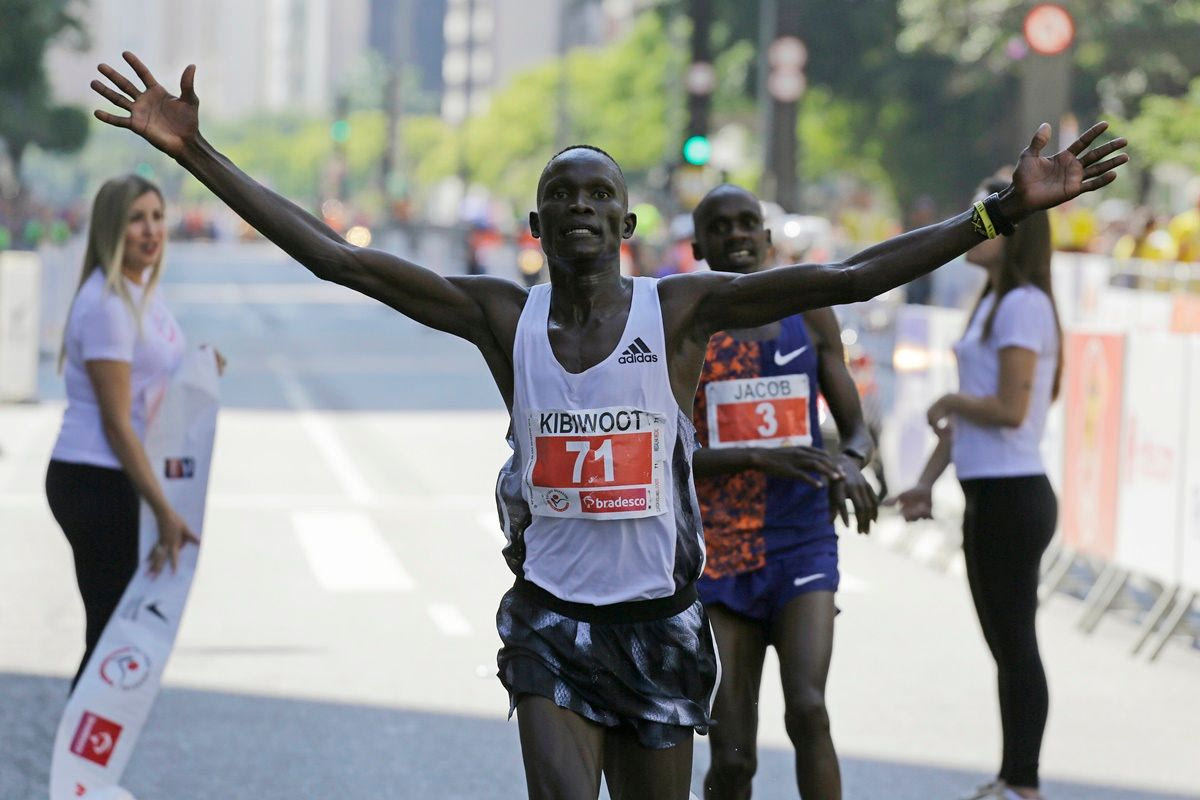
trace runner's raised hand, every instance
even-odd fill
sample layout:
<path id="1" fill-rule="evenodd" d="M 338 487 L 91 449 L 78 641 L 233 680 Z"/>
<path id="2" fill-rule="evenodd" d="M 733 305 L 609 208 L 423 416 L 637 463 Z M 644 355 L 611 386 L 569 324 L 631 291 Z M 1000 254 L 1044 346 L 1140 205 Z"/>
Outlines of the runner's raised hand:
<path id="1" fill-rule="evenodd" d="M 1001 204 L 1014 222 L 1035 211 L 1059 205 L 1083 193 L 1098 189 L 1116 179 L 1115 169 L 1129 160 L 1128 155 L 1124 153 L 1105 159 L 1111 154 L 1125 147 L 1128 140 L 1119 138 L 1089 150 L 1090 145 L 1108 128 L 1108 122 L 1099 122 L 1086 131 L 1064 150 L 1052 156 L 1043 156 L 1041 152 L 1051 140 L 1051 126 L 1045 123 L 1040 126 L 1026 149 L 1021 154 L 1014 172 L 1010 193 L 1001 193 Z"/>
<path id="2" fill-rule="evenodd" d="M 188 65 L 181 76 L 179 96 L 173 96 L 154 77 L 148 68 L 132 53 L 127 51 L 121 54 L 145 87 L 141 90 L 121 72 L 107 64 L 100 64 L 98 69 L 117 89 L 99 80 L 90 81 L 91 88 L 118 108 L 128 111 L 130 116 L 121 116 L 101 110 L 94 111 L 95 118 L 110 125 L 129 129 L 141 136 L 154 146 L 172 157 L 178 157 L 187 145 L 198 137 L 198 111 L 199 101 L 194 91 L 195 65 Z"/>

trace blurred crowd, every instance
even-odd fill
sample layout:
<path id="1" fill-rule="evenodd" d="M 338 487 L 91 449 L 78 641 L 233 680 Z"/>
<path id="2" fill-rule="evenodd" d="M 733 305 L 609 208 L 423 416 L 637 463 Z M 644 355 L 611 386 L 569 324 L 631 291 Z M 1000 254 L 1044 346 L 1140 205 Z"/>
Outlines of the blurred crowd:
<path id="1" fill-rule="evenodd" d="M 1061 251 L 1111 256 L 1119 264 L 1117 282 L 1152 289 L 1200 291 L 1200 265 L 1200 240 L 1200 201 L 1186 210 L 1172 215 L 1110 197 L 1097 204 L 1072 203 L 1051 211 L 1055 248 Z M 902 232 L 937 221 L 945 214 L 928 198 L 916 198 L 902 218 L 891 211 L 891 205 L 868 188 L 860 187 L 843 193 L 826 216 L 790 214 L 774 204 L 764 204 L 764 214 L 775 244 L 775 263 L 826 262 Z M 549 279 L 539 243 L 531 234 L 523 214 L 477 199 L 463 206 L 457 228 L 462 238 L 468 273 L 517 274 L 530 285 Z M 706 268 L 691 255 L 692 222 L 689 214 L 665 215 L 655 205 L 644 201 L 632 205 L 639 221 L 637 234 L 622 246 L 622 270 L 627 274 L 659 277 Z M 86 223 L 86 208 L 80 204 L 56 207 L 31 203 L 19 215 L 14 201 L 0 198 L 0 250 L 33 248 L 64 243 L 80 233 Z M 178 203 L 170 222 L 172 239 L 190 241 L 228 241 L 257 239 L 257 234 L 223 207 L 206 203 Z M 339 200 L 327 200 L 319 210 L 325 222 L 356 245 L 371 244 L 373 228 L 422 228 L 409 209 L 382 222 Z M 960 280 L 948 272 L 906 286 L 908 302 L 957 306 L 962 287 L 975 288 L 968 275 Z"/>

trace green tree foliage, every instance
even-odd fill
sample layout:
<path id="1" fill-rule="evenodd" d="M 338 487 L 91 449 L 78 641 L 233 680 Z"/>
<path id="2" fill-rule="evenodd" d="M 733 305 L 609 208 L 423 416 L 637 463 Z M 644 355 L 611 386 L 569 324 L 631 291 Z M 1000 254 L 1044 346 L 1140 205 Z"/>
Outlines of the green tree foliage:
<path id="1" fill-rule="evenodd" d="M 87 116 L 79 109 L 53 104 L 43 62 L 46 47 L 59 36 L 74 35 L 81 43 L 83 34 L 79 20 L 72 14 L 69 0 L 0 0 L 0 136 L 19 181 L 21 162 L 30 144 L 49 151 L 72 152 L 82 147 L 87 137 Z"/>
<path id="2" fill-rule="evenodd" d="M 406 161 L 413 166 L 418 182 L 427 186 L 439 179 L 462 173 L 497 195 L 526 206 L 549 154 L 554 152 L 558 127 L 557 103 L 565 69 L 566 115 L 569 142 L 586 142 L 603 148 L 614 156 L 629 175 L 636 176 L 662 163 L 674 141 L 674 133 L 667 123 L 672 99 L 667 82 L 668 70 L 678 62 L 661 19 L 655 15 L 644 15 L 627 38 L 608 47 L 581 49 L 518 75 L 508 86 L 493 96 L 486 112 L 470 119 L 460 130 L 433 116 L 406 119 L 403 132 Z"/>
<path id="3" fill-rule="evenodd" d="M 1082 116 L 1123 113 L 1146 93 L 1176 96 L 1186 91 L 1189 80 L 1200 71 L 1200 0 L 1057 0 L 1073 15 L 1077 36 L 1070 56 L 1075 70 L 1073 108 Z M 904 29 L 898 43 L 905 52 L 932 52 L 949 58 L 956 64 L 955 79 L 974 85 L 984 84 L 993 75 L 1004 74 L 1012 64 L 1007 48 L 1011 40 L 1020 35 L 1024 18 L 1032 4 L 1026 0 L 897 0 Z"/>
<path id="4" fill-rule="evenodd" d="M 1200 104 L 1200 77 L 1192 81 L 1186 95 L 1179 97 L 1160 95 L 1147 96 L 1140 104 L 1140 113 L 1129 122 L 1122 123 L 1136 155 L 1136 160 L 1148 165 L 1175 164 L 1183 166 L 1194 172 L 1200 173 Z"/>

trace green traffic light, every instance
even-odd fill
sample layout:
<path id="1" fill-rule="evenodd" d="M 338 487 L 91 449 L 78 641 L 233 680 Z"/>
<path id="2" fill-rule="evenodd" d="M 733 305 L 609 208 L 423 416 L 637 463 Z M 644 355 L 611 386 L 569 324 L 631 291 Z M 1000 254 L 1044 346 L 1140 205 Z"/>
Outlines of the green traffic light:
<path id="1" fill-rule="evenodd" d="M 710 160 L 712 153 L 712 145 L 706 136 L 696 135 L 687 139 L 683 145 L 682 151 L 684 160 L 690 164 L 700 166 L 706 165 Z"/>
<path id="2" fill-rule="evenodd" d="M 349 121 L 345 119 L 338 119 L 333 122 L 330 130 L 330 134 L 333 141 L 340 144 L 347 142 L 350 137 L 351 130 Z"/>

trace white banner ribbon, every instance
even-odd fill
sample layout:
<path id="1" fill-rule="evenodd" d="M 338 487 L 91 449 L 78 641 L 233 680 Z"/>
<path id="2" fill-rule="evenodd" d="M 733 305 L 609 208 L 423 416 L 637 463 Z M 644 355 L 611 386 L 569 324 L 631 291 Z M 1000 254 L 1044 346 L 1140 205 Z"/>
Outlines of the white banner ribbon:
<path id="1" fill-rule="evenodd" d="M 118 784 L 159 690 L 162 673 L 173 646 L 197 564 L 198 546 L 187 545 L 181 550 L 177 572 L 167 566 L 156 576 L 149 574 L 148 557 L 159 538 L 155 513 L 143 502 L 140 509 L 139 568 L 106 626 L 68 702 L 57 731 L 50 771 L 50 800 L 131 798 Z M 152 408 L 143 445 L 168 501 L 197 536 L 202 536 L 205 503 L 218 408 L 218 374 L 213 350 L 205 347 L 186 356 Z"/>

